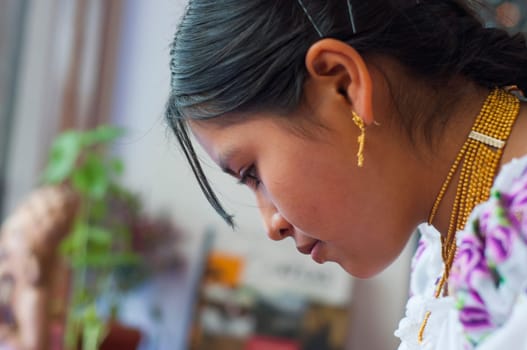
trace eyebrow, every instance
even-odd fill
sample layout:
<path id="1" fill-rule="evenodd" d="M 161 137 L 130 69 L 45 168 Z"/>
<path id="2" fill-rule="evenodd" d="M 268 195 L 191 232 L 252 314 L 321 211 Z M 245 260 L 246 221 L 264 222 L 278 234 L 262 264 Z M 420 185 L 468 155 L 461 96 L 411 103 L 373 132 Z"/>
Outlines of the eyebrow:
<path id="1" fill-rule="evenodd" d="M 239 178 L 238 174 L 229 167 L 230 160 L 231 160 L 233 156 L 237 153 L 237 149 L 233 147 L 234 148 L 231 148 L 227 149 L 227 151 L 219 155 L 218 160 L 219 166 L 223 172 L 224 172 L 236 178 Z"/>

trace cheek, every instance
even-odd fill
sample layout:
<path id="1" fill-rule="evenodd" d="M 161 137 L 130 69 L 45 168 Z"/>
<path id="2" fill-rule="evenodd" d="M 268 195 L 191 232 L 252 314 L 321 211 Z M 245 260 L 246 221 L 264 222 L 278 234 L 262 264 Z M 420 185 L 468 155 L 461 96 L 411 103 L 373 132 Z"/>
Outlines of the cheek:
<path id="1" fill-rule="evenodd" d="M 278 211 L 293 225 L 307 235 L 323 240 L 337 239 L 334 235 L 338 232 L 349 233 L 349 226 L 352 213 L 357 211 L 358 203 L 354 200 L 353 189 L 349 173 L 344 172 L 341 167 L 339 171 L 325 170 L 328 168 L 316 166 L 310 167 L 296 166 L 279 173 L 275 172 L 277 180 L 266 184 L 268 195 Z"/>
<path id="2" fill-rule="evenodd" d="M 402 250 L 412 230 L 408 225 L 401 225 L 399 205 L 393 205 L 396 201 L 386 196 L 382 181 L 374 181 L 380 177 L 370 173 L 368 168 L 358 169 L 353 155 L 351 160 L 337 159 L 331 155 L 303 158 L 281 159 L 263 170 L 262 174 L 265 184 L 265 195 L 267 200 L 296 228 L 307 236 L 327 242 L 328 258 L 341 264 L 344 269 L 358 277 L 369 277 L 379 272 L 392 262 Z"/>
<path id="3" fill-rule="evenodd" d="M 352 161 L 355 157 L 355 153 L 346 151 L 349 147 L 342 145 L 336 146 L 332 143 L 306 140 L 298 141 L 289 137 L 287 140 L 276 141 L 276 145 L 287 145 L 280 148 L 274 147 L 261 155 L 261 165 L 259 169 L 270 199 L 283 216 L 292 224 L 307 233 L 315 234 L 321 234 L 320 230 L 326 228 L 328 224 L 335 219 L 339 221 L 344 219 L 340 213 L 347 211 L 346 217 L 352 209 L 353 175 L 357 165 Z"/>

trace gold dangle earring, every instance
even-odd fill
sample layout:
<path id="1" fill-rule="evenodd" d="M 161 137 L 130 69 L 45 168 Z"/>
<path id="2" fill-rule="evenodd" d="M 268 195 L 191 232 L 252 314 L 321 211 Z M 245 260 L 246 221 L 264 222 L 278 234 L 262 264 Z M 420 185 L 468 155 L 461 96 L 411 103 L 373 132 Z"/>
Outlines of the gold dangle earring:
<path id="1" fill-rule="evenodd" d="M 358 141 L 359 147 L 358 154 L 357 152 L 358 167 L 363 167 L 364 163 L 364 152 L 366 136 L 366 130 L 364 122 L 362 118 L 354 111 L 352 111 L 353 120 L 356 125 L 360 129 L 361 133 L 358 137 L 357 141 Z"/>

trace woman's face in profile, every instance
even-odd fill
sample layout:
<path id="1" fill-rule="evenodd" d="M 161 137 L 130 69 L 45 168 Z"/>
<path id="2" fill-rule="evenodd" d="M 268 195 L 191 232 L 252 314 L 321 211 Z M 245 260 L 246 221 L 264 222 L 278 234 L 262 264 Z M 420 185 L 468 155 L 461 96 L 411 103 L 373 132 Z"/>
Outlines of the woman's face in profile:
<path id="1" fill-rule="evenodd" d="M 208 122 L 190 122 L 191 130 L 210 157 L 225 171 L 250 187 L 254 194 L 269 237 L 275 241 L 292 236 L 300 252 L 311 255 L 316 262 L 336 262 L 352 275 L 359 277 L 369 277 L 377 273 L 392 262 L 400 253 L 414 227 L 404 216 L 405 203 L 394 203 L 394 197 L 399 195 L 398 189 L 394 189 L 390 177 L 396 174 L 383 173 L 376 163 L 383 160 L 374 159 L 375 152 L 366 153 L 366 166 L 358 169 L 356 159 L 358 130 L 347 113 L 331 113 L 331 116 L 321 121 L 324 127 L 317 127 L 309 136 L 294 132 L 275 116 L 262 114 L 228 126 L 221 126 Z"/>

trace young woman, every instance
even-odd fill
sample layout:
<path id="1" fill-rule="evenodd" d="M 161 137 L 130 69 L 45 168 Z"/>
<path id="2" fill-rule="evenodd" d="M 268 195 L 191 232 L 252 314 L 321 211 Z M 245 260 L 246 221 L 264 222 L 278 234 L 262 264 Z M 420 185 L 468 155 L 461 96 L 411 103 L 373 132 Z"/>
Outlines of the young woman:
<path id="1" fill-rule="evenodd" d="M 189 129 L 219 167 L 253 190 L 270 238 L 277 240 L 292 237 L 301 253 L 310 254 L 317 263 L 336 262 L 352 275 L 363 278 L 373 276 L 390 264 L 399 254 L 418 225 L 422 240 L 415 256 L 408 312 L 396 333 L 402 340 L 401 349 L 527 349 L 527 335 L 521 328 L 527 317 L 527 104 L 521 101 L 521 91 L 527 91 L 527 50 L 525 36 L 485 27 L 476 15 L 473 2 L 458 0 L 190 0 L 173 42 L 171 53 L 172 90 L 167 107 L 167 117 L 209 202 L 228 223 L 233 224 L 206 180 L 189 138 Z"/>

